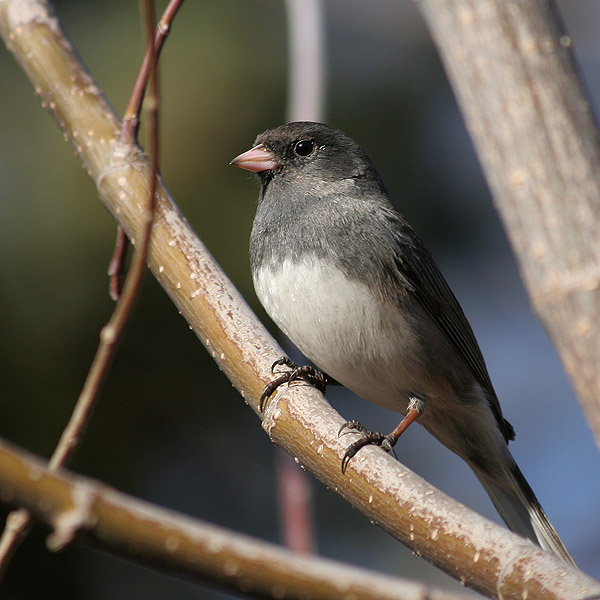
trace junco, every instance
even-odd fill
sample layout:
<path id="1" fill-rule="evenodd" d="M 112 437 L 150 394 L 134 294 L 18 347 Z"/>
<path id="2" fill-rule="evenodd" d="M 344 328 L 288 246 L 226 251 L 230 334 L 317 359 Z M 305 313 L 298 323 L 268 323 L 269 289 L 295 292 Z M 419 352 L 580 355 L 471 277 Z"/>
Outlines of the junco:
<path id="1" fill-rule="evenodd" d="M 258 298 L 275 323 L 323 373 L 280 359 L 277 363 L 291 368 L 265 389 L 261 405 L 280 383 L 300 377 L 321 387 L 338 382 L 365 399 L 405 415 L 399 426 L 388 436 L 368 431 L 355 421 L 348 422 L 341 430 L 358 432 L 361 438 L 349 446 L 341 466 L 345 470 L 351 458 L 366 444 L 377 444 L 389 452 L 405 428 L 416 419 L 427 431 L 469 464 L 509 528 L 574 565 L 573 561 L 508 450 L 508 442 L 514 438 L 514 428 L 504 419 L 478 344 L 461 307 L 419 237 L 392 204 L 379 174 L 361 147 L 343 132 L 319 123 L 296 122 L 259 134 L 252 149 L 236 157 L 231 164 L 256 173 L 262 186 L 250 240 L 250 255 L 253 281 Z"/>

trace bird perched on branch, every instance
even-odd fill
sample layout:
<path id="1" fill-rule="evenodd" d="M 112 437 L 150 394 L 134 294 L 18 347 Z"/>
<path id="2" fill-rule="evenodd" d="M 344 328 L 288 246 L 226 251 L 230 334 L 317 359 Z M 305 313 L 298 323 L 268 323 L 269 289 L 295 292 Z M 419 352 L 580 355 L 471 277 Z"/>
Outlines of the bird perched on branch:
<path id="1" fill-rule="evenodd" d="M 321 387 L 334 382 L 345 386 L 363 398 L 405 415 L 399 426 L 387 435 L 369 431 L 356 421 L 347 422 L 341 430 L 358 432 L 359 438 L 349 446 L 341 464 L 343 471 L 360 448 L 371 443 L 390 451 L 402 433 L 414 420 L 469 464 L 509 528 L 573 564 L 572 559 L 510 454 L 507 443 L 515 437 L 513 427 L 504 419 L 482 355 L 471 328 L 459 304 L 420 238 L 392 204 L 379 174 L 361 147 L 343 132 L 319 123 L 296 122 L 259 134 L 252 149 L 233 159 L 232 164 L 256 173 L 262 185 L 250 241 L 251 270 L 257 296 L 275 323 L 320 370 L 295 365 L 283 357 L 276 364 L 291 367 L 264 390 L 261 407 L 279 384 L 299 377 Z"/>

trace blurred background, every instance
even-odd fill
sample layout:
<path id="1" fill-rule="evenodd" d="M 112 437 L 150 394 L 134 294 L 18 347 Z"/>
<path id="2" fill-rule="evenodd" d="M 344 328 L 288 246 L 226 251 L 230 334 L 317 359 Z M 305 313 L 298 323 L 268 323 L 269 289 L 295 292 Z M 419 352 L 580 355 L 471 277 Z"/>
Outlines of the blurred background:
<path id="1" fill-rule="evenodd" d="M 414 2 L 326 0 L 327 67 L 327 122 L 347 132 L 369 152 L 397 204 L 428 244 L 465 310 L 479 340 L 505 414 L 518 433 L 511 450 L 576 561 L 587 573 L 600 578 L 600 483 L 598 451 L 550 342 L 531 311 L 515 264 L 448 83 Z M 114 221 L 98 201 L 94 186 L 11 56 L 3 47 L 0 51 L 0 326 L 0 436 L 43 456 L 51 454 L 71 410 L 96 347 L 98 332 L 112 310 L 106 274 L 116 229 Z M 221 373 L 150 275 L 83 444 L 70 468 L 106 482 L 123 491 L 203 519 L 268 540 L 279 540 L 274 474 L 275 451 L 254 415 Z M 162 173 L 172 195 L 201 238 L 260 317 L 275 331 L 254 297 L 246 248 L 259 188 L 252 176 L 227 165 L 233 157 L 250 147 L 257 133 L 285 122 L 287 59 L 285 4 L 274 0 L 207 0 L 184 4 L 162 54 Z M 16 556 L 0 592 L 4 599 L 227 598 L 223 592 L 157 572 L 78 544 L 52 555 L 43 546 L 47 530 L 37 525 Z M 57 13 L 76 48 L 117 112 L 123 113 L 143 53 L 136 2 L 56 2 Z M 325 556 L 455 589 L 458 584 L 411 553 L 315 480 L 312 485 L 319 552 Z M 396 449 L 399 459 L 441 489 L 490 518 L 500 521 L 489 500 L 467 466 L 416 426 L 403 436 Z M 593 0 L 558 3 L 592 98 L 600 94 L 600 4 Z M 372 429 L 390 431 L 399 418 L 340 389 L 330 389 L 327 397 L 345 418 L 358 418 Z"/>

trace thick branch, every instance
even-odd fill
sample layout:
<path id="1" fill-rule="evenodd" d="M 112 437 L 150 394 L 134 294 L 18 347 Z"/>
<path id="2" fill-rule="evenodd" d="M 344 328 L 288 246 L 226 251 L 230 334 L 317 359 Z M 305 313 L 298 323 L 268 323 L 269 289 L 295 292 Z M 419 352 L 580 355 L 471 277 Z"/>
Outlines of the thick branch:
<path id="1" fill-rule="evenodd" d="M 314 389 L 298 385 L 278 395 L 269 404 L 263 425 L 273 440 L 287 450 L 331 488 L 339 492 L 372 519 L 405 544 L 463 582 L 494 597 L 517 598 L 571 599 L 588 595 L 594 590 L 600 594 L 600 585 L 530 543 L 485 520 L 436 490 L 378 449 L 366 448 L 351 464 L 345 476 L 340 472 L 340 461 L 347 443 L 336 438 L 342 419 Z M 134 241 L 139 236 L 150 179 L 149 163 L 137 148 L 119 143 L 119 122 L 89 75 L 84 71 L 43 1 L 5 0 L 0 3 L 0 30 L 42 99 L 77 150 L 91 177 L 96 181 L 103 202 Z M 269 367 L 281 352 L 174 206 L 165 189 L 159 185 L 156 220 L 148 256 L 149 267 L 205 346 L 258 415 L 257 403 L 264 385 L 271 378 Z"/>
<path id="2" fill-rule="evenodd" d="M 337 599 L 343 596 L 368 600 L 465 600 L 465 596 L 428 588 L 423 585 L 340 564 L 330 560 L 298 556 L 278 546 L 255 540 L 219 527 L 183 516 L 120 493 L 103 484 L 62 472 L 51 471 L 46 464 L 0 441 L 0 477 L 3 498 L 27 507 L 36 515 L 55 529 L 47 541 L 51 548 L 58 549 L 76 537 L 150 565 L 156 565 L 222 585 L 233 591 L 261 597 L 281 597 L 284 591 L 286 599 L 303 598 Z"/>
<path id="3" fill-rule="evenodd" d="M 600 146 L 598 132 L 571 57 L 569 36 L 562 35 L 547 0 L 423 0 L 418 3 L 440 52 L 475 144 L 487 178 L 517 257 L 533 306 L 549 333 L 575 388 L 600 446 L 600 243 Z"/>

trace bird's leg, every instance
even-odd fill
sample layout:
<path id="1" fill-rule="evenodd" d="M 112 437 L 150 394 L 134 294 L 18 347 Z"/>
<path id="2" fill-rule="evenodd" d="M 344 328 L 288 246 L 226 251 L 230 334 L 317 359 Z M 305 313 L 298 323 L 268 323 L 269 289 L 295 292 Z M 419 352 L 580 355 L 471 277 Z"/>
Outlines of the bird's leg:
<path id="1" fill-rule="evenodd" d="M 411 395 L 407 409 L 407 413 L 397 427 L 390 433 L 386 435 L 368 430 L 356 420 L 349 421 L 343 425 L 338 432 L 338 437 L 350 431 L 355 431 L 361 434 L 361 437 L 350 445 L 347 449 L 342 460 L 342 472 L 344 473 L 350 460 L 355 456 L 360 449 L 367 445 L 375 445 L 380 447 L 387 452 L 392 451 L 401 434 L 420 416 L 422 415 L 425 409 L 425 399 L 416 395 Z"/>
<path id="2" fill-rule="evenodd" d="M 300 366 L 288 358 L 284 356 L 276 360 L 271 367 L 271 370 L 274 374 L 276 367 L 283 366 L 288 367 L 290 370 L 283 373 L 271 381 L 264 389 L 259 402 L 259 411 L 263 411 L 267 400 L 275 391 L 278 387 L 285 383 L 290 383 L 297 380 L 302 380 L 309 384 L 314 386 L 322 392 L 324 392 L 327 385 L 340 385 L 337 381 L 323 372 L 309 365 Z"/>

